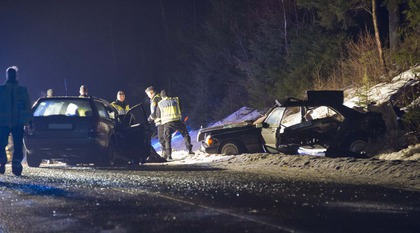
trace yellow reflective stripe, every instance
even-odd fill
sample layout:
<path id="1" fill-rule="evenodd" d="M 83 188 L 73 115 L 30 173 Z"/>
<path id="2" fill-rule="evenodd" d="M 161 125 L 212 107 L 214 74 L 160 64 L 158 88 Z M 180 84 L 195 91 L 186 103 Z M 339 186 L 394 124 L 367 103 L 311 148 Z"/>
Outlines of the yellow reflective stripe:
<path id="1" fill-rule="evenodd" d="M 174 121 L 181 120 L 182 115 L 181 114 L 179 105 L 179 101 L 177 97 L 173 97 L 175 98 L 166 98 L 159 102 L 159 107 L 161 111 L 161 120 L 162 124 L 163 124 Z"/>

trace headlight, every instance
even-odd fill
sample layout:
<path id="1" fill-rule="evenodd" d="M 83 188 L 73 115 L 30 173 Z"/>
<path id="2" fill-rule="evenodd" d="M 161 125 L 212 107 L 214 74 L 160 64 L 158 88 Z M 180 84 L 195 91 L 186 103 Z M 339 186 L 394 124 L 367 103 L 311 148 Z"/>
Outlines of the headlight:
<path id="1" fill-rule="evenodd" d="M 212 146 L 215 142 L 215 141 L 209 134 L 205 139 L 204 141 L 207 145 Z"/>

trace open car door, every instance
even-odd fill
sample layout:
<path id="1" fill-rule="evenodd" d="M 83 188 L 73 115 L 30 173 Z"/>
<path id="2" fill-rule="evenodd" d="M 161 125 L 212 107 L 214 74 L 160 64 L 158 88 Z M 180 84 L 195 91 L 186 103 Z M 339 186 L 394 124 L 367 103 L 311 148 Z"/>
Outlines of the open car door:
<path id="1" fill-rule="evenodd" d="M 272 111 L 263 122 L 263 128 L 261 129 L 261 133 L 264 143 L 264 148 L 267 152 L 272 153 L 276 153 L 278 152 L 276 146 L 276 138 L 277 132 L 280 126 L 280 122 L 284 113 L 285 108 L 283 107 L 277 107 L 272 110 Z"/>
<path id="2" fill-rule="evenodd" d="M 147 120 L 147 116 L 142 104 L 137 104 L 131 108 L 125 115 L 120 116 L 122 128 L 124 151 L 134 164 L 143 163 L 145 162 L 146 158 L 150 156 L 151 138 L 151 129 L 150 125 Z"/>

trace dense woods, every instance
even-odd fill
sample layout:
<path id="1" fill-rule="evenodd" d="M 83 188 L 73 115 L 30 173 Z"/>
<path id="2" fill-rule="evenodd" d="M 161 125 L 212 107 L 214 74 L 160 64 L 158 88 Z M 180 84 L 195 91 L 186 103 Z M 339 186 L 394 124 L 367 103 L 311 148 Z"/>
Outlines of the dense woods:
<path id="1" fill-rule="evenodd" d="M 209 0 L 203 5 L 202 0 L 180 2 L 177 6 L 178 13 L 174 22 L 168 22 L 165 12 L 165 5 L 161 1 L 162 14 L 170 46 L 167 50 L 168 55 L 167 80 L 164 88 L 181 98 L 184 114 L 189 116 L 189 125 L 193 127 L 205 126 L 212 121 L 222 118 L 245 105 L 261 109 L 273 105 L 274 100 L 289 96 L 302 97 L 308 89 L 342 89 L 352 86 L 363 86 L 388 80 L 395 74 L 420 62 L 420 0 L 258 0 Z"/>

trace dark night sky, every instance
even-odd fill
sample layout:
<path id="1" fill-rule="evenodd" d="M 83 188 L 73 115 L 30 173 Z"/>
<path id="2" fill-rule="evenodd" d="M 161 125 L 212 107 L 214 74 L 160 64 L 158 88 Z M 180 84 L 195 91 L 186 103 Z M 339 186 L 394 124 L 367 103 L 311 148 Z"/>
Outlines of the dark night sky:
<path id="1" fill-rule="evenodd" d="M 161 73 L 165 69 L 161 63 L 166 44 L 159 0 L 0 0 L 0 68 L 3 73 L 0 79 L 3 83 L 5 69 L 12 65 L 18 65 L 20 74 L 20 83 L 28 87 L 33 102 L 48 89 L 52 87 L 57 95 L 65 95 L 65 79 L 67 84 L 67 95 L 78 95 L 79 85 L 86 84 L 89 88 L 89 94 L 111 101 L 115 99 L 116 92 L 121 89 L 127 91 L 127 101 L 132 104 L 136 102 L 145 101 L 146 97 L 143 91 L 148 85 L 163 86 L 164 82 Z M 176 9 L 174 5 L 176 1 L 164 0 L 169 22 Z"/>

